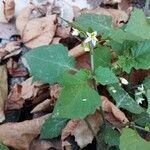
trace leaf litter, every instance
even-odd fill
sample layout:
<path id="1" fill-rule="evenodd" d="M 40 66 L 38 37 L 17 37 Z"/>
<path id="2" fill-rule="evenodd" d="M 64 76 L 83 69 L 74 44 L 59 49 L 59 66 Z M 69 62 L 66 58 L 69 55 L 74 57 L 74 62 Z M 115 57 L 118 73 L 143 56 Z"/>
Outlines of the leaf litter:
<path id="1" fill-rule="evenodd" d="M 65 19 L 71 21 L 81 13 L 90 12 L 97 14 L 102 14 L 112 16 L 114 27 L 119 27 L 128 21 L 129 15 L 132 9 L 131 2 L 126 3 L 120 0 L 85 0 L 81 1 L 77 0 L 68 3 L 66 0 L 59 0 L 55 2 L 52 0 L 45 0 L 41 1 L 31 0 L 33 1 L 23 0 L 22 2 L 15 0 L 0 0 L 0 11 L 0 60 L 2 63 L 0 67 L 0 122 L 4 122 L 0 126 L 0 141 L 7 146 L 17 150 L 47 150 L 50 148 L 62 149 L 63 146 L 71 149 L 72 143 L 67 140 L 69 136 L 74 136 L 78 146 L 82 148 L 93 142 L 94 136 L 89 127 L 84 120 L 70 120 L 62 131 L 61 140 L 53 140 L 48 141 L 42 140 L 39 137 L 41 126 L 48 117 L 56 102 L 60 92 L 60 85 L 49 85 L 39 82 L 33 83 L 28 71 L 23 64 L 19 68 L 18 60 L 21 59 L 25 52 L 23 48 L 27 47 L 27 51 L 36 47 L 53 43 L 60 43 L 63 41 L 67 46 L 67 39 L 69 39 L 70 45 L 69 56 L 75 57 L 77 61 L 77 68 L 89 68 L 90 66 L 89 55 L 85 52 L 78 39 L 76 39 L 77 43 L 71 42 L 72 35 L 71 34 L 72 30 L 67 25 L 60 17 Z M 102 99 L 102 107 L 109 123 L 116 124 L 121 123 L 125 124 L 129 121 L 125 114 L 111 102 L 109 98 L 104 96 Z M 26 108 L 26 102 L 31 108 L 28 110 L 31 118 L 24 118 L 16 123 L 11 122 L 7 123 L 7 112 L 11 110 L 18 110 L 22 111 L 22 109 Z M 87 119 L 94 130 L 95 135 L 99 132 L 103 122 L 102 117 L 98 111 L 95 114 L 88 116 Z M 118 9 L 99 7 L 102 3 L 110 5 L 118 4 Z M 15 76 L 15 85 L 8 84 L 13 81 Z M 33 118 L 37 114 L 38 118 Z"/>

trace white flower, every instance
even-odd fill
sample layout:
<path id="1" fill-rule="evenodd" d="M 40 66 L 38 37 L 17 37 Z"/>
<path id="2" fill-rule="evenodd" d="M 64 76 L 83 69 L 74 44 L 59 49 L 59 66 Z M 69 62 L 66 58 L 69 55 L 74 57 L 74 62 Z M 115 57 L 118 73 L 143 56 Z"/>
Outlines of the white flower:
<path id="1" fill-rule="evenodd" d="M 139 89 L 137 90 L 139 91 L 134 94 L 139 95 L 145 94 L 145 92 L 143 84 L 142 83 L 141 87 L 136 88 Z"/>
<path id="2" fill-rule="evenodd" d="M 92 44 L 92 46 L 96 46 L 96 42 L 99 40 L 95 37 L 97 36 L 97 32 L 95 31 L 96 32 L 91 32 L 93 33 L 86 32 L 87 36 L 88 36 L 86 40 L 85 39 L 84 43 L 88 43 L 91 42 Z"/>
<path id="3" fill-rule="evenodd" d="M 72 36 L 73 35 L 74 36 L 78 36 L 80 33 L 81 32 L 77 29 L 73 28 Z"/>
<path id="4" fill-rule="evenodd" d="M 120 80 L 122 84 L 127 85 L 130 83 L 124 78 L 120 77 Z"/>
<path id="5" fill-rule="evenodd" d="M 146 99 L 139 97 L 138 97 L 136 101 L 137 101 L 138 104 L 142 104 L 142 102 Z"/>

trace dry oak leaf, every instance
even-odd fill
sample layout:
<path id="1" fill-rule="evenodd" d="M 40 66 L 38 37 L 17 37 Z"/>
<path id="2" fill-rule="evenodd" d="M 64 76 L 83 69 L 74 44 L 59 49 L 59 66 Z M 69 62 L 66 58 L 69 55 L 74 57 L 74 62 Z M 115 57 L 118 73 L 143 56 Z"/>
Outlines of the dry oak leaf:
<path id="1" fill-rule="evenodd" d="M 22 88 L 21 91 L 21 97 L 24 99 L 29 99 L 36 96 L 39 90 L 40 90 L 40 86 L 44 84 L 40 81 L 37 81 L 33 83 L 32 81 L 32 77 L 30 78 L 29 78 L 21 83 Z"/>
<path id="2" fill-rule="evenodd" d="M 15 84 L 12 88 L 8 96 L 8 98 L 6 102 L 6 107 L 5 105 L 6 110 L 18 109 L 22 108 L 25 101 L 22 97 L 21 99 L 21 87 L 22 89 L 21 85 L 17 84 Z"/>
<path id="3" fill-rule="evenodd" d="M 92 13 L 105 15 L 112 16 L 112 20 L 114 28 L 115 27 L 120 27 L 124 24 L 123 23 L 127 22 L 128 18 L 129 17 L 125 11 L 114 9 L 107 9 L 98 7 L 98 8 L 91 10 L 85 10 L 82 12 L 88 12 Z"/>
<path id="4" fill-rule="evenodd" d="M 29 5 L 29 7 L 24 9 L 17 18 L 16 23 L 17 28 L 21 34 L 22 40 L 27 47 L 32 48 L 38 47 L 44 45 L 50 44 L 53 39 L 54 35 L 55 35 L 56 27 L 55 23 L 56 19 L 56 15 L 46 16 L 48 17 L 35 18 L 31 18 L 32 14 L 32 11 L 35 10 L 35 6 L 31 5 Z"/>
<path id="5" fill-rule="evenodd" d="M 59 84 L 54 84 L 56 85 L 51 85 L 50 88 L 50 96 L 53 98 L 57 99 L 59 97 L 61 88 Z"/>
<path id="6" fill-rule="evenodd" d="M 7 101 L 8 88 L 7 77 L 7 73 L 6 66 L 2 65 L 4 66 L 0 66 L 0 123 L 5 120 L 4 110 L 4 106 L 6 99 Z"/>
<path id="7" fill-rule="evenodd" d="M 92 143 L 92 141 L 94 137 L 94 136 L 89 128 L 87 124 L 84 120 L 72 120 L 70 121 L 69 121 L 67 125 L 64 129 L 62 133 L 62 137 L 61 137 L 63 141 L 67 136 L 71 135 L 69 134 L 73 135 L 75 137 L 75 141 L 77 142 L 81 149 L 82 148 L 86 146 L 91 143 Z M 103 122 L 101 115 L 99 112 L 95 112 L 95 114 L 88 116 L 87 119 L 88 122 L 92 128 L 95 134 L 97 134 Z"/>
<path id="8" fill-rule="evenodd" d="M 108 113 L 112 113 L 114 117 L 122 123 L 125 124 L 128 122 L 129 122 L 129 121 L 123 112 L 118 108 L 111 102 L 109 101 L 107 97 L 104 96 L 100 97 L 102 98 L 102 107 L 104 111 Z"/>
<path id="9" fill-rule="evenodd" d="M 11 42 L 7 44 L 0 47 L 0 60 L 3 60 L 13 56 L 18 55 L 21 51 L 20 47 L 20 43 L 16 41 L 12 41 L 14 42 Z"/>
<path id="10" fill-rule="evenodd" d="M 0 126 L 0 141 L 4 144 L 13 148 L 16 150 L 29 150 L 30 144 L 34 138 L 35 138 L 40 134 L 40 130 L 44 122 L 49 116 L 50 115 L 46 115 L 39 118 L 31 120 L 18 123 L 7 123 Z"/>
<path id="11" fill-rule="evenodd" d="M 2 1 L 0 1 L 1 2 L 2 2 L 2 7 L 0 11 L 0 22 L 4 23 L 8 23 L 10 20 L 11 19 L 13 18 L 15 10 L 15 4 L 14 0 L 4 0 Z"/>

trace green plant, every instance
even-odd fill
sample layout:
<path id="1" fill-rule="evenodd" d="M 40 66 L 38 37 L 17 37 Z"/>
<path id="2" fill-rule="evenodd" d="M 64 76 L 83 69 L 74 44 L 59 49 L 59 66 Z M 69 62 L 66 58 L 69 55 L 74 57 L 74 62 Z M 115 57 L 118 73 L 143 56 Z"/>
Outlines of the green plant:
<path id="1" fill-rule="evenodd" d="M 69 119 L 84 119 L 89 115 L 94 113 L 97 109 L 101 109 L 103 117 L 104 123 L 106 126 L 106 120 L 101 107 L 102 105 L 101 97 L 98 93 L 97 85 L 99 84 L 105 86 L 105 87 L 114 100 L 118 108 L 122 108 L 128 112 L 132 116 L 129 123 L 120 126 L 125 127 L 120 138 L 120 146 L 118 139 L 117 142 L 120 150 L 130 149 L 140 150 L 142 146 L 146 150 L 150 149 L 150 144 L 139 136 L 136 129 L 145 130 L 143 131 L 149 132 L 150 124 L 150 119 L 145 120 L 145 125 L 140 125 L 141 114 L 144 114 L 149 118 L 150 108 L 150 79 L 148 76 L 141 85 L 136 85 L 136 88 L 133 88 L 131 80 L 132 72 L 139 69 L 150 69 L 150 26 L 146 19 L 142 10 L 138 9 L 134 9 L 128 23 L 122 27 L 116 29 L 112 27 L 112 21 L 110 16 L 100 15 L 87 13 L 80 16 L 73 22 L 66 22 L 73 27 L 73 35 L 78 36 L 84 39 L 82 45 L 85 50 L 90 53 L 91 59 L 91 69 L 85 69 L 85 68 L 78 70 L 75 67 L 75 59 L 68 56 L 68 49 L 64 46 L 60 44 L 55 45 L 53 44 L 39 47 L 34 49 L 27 53 L 25 57 L 30 71 L 33 76 L 34 80 L 42 80 L 43 82 L 51 84 L 58 83 L 63 87 L 54 109 L 52 117 L 49 118 L 43 126 L 41 136 L 44 139 L 57 137 L 59 135 Z M 117 134 L 114 129 L 118 127 L 107 128 L 111 131 L 104 138 L 106 142 L 110 147 L 115 145 L 113 139 Z M 148 100 L 148 108 L 143 108 L 139 105 L 145 98 L 146 96 Z M 128 82 L 123 76 L 123 74 L 128 75 Z M 112 56 L 112 51 L 117 55 L 114 59 Z M 135 136 L 134 140 L 130 140 L 129 136 Z M 58 128 L 54 128 L 56 124 Z M 146 126 L 148 130 L 145 129 Z"/>

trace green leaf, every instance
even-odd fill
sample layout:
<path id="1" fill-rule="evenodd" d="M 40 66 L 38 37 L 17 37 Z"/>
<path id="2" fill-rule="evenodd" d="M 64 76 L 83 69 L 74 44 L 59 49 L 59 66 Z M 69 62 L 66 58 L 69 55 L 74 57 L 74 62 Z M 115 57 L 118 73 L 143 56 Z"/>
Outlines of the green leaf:
<path id="1" fill-rule="evenodd" d="M 7 147 L 4 145 L 0 143 L 0 150 L 9 150 L 8 147 Z"/>
<path id="2" fill-rule="evenodd" d="M 150 76 L 147 76 L 144 81 L 145 82 L 143 82 L 145 89 L 150 89 Z"/>
<path id="3" fill-rule="evenodd" d="M 137 132 L 129 128 L 124 128 L 122 134 L 120 138 L 120 150 L 143 150 L 141 149 L 146 150 L 150 150 L 150 143 L 149 143 L 140 137 Z"/>
<path id="4" fill-rule="evenodd" d="M 30 69 L 31 74 L 33 75 L 34 79 L 43 81 L 43 82 L 52 84 L 58 82 L 61 78 L 64 72 L 69 70 L 73 68 L 75 63 L 73 58 L 71 58 L 68 56 L 68 52 L 67 48 L 60 44 L 56 45 L 52 44 L 53 45 L 49 45 L 43 46 L 30 50 L 25 56 L 28 65 Z"/>
<path id="5" fill-rule="evenodd" d="M 121 86 L 117 84 L 113 84 L 113 85 L 108 86 L 108 90 L 111 95 L 116 102 L 116 106 L 119 108 L 123 108 L 131 112 L 131 113 L 138 114 L 142 113 L 144 111 L 143 108 L 138 105 L 130 96 Z"/>
<path id="6" fill-rule="evenodd" d="M 53 118 L 50 116 L 45 122 L 42 127 L 41 132 L 40 138 L 43 139 L 51 139 L 57 137 L 61 134 L 62 130 L 65 126 L 67 122 L 67 119 L 59 118 Z"/>
<path id="7" fill-rule="evenodd" d="M 99 46 L 98 48 L 94 49 L 94 55 L 93 53 L 94 57 L 94 62 L 95 68 L 98 68 L 99 66 L 106 67 L 110 67 L 111 65 L 111 51 L 109 47 L 103 46 Z"/>
<path id="8" fill-rule="evenodd" d="M 96 81 L 97 81 L 103 85 L 106 85 L 116 83 L 120 81 L 118 79 L 115 75 L 109 68 L 103 67 L 102 68 L 101 66 L 97 68 L 95 72 L 95 77 Z"/>
<path id="9" fill-rule="evenodd" d="M 142 9 L 138 9 L 134 8 L 133 12 L 132 10 L 131 16 L 127 25 L 125 29 L 125 31 L 134 35 L 140 38 L 142 39 L 140 40 L 150 39 L 150 26 L 146 19 L 144 12 Z"/>
<path id="10" fill-rule="evenodd" d="M 111 146 L 115 146 L 119 145 L 119 141 L 120 139 L 119 138 L 120 136 L 118 132 L 113 129 L 109 126 L 110 127 L 106 127 L 104 133 L 104 139 L 106 143 L 107 144 Z"/>
<path id="11" fill-rule="evenodd" d="M 88 13 L 84 13 L 86 14 L 82 14 L 75 20 L 81 27 L 81 28 L 85 29 L 87 32 L 89 28 L 92 28 L 93 31 L 97 31 L 99 35 L 100 34 L 105 34 L 103 33 L 111 29 L 112 20 L 111 16 L 100 15 L 96 14 Z"/>
<path id="12" fill-rule="evenodd" d="M 57 101 L 53 114 L 54 114 L 54 116 L 62 118 L 85 118 L 87 115 L 92 114 L 95 112 L 96 108 L 100 106 L 101 104 L 100 96 L 98 94 L 95 90 L 90 87 L 89 86 L 87 80 L 88 80 L 88 76 L 87 72 L 83 71 L 80 71 L 74 75 L 70 75 L 70 74 L 65 75 L 61 82 L 62 87 L 63 86 L 60 96 Z"/>
<path id="13" fill-rule="evenodd" d="M 135 43 L 133 47 L 131 47 L 131 53 L 127 53 L 129 52 L 125 51 L 124 55 L 120 56 L 119 57 L 118 63 L 123 69 L 125 71 L 128 73 L 130 72 L 132 68 L 139 69 L 149 69 L 150 67 L 150 60 L 149 62 L 150 54 L 150 41 L 142 41 L 144 42 L 140 42 L 136 44 Z"/>

